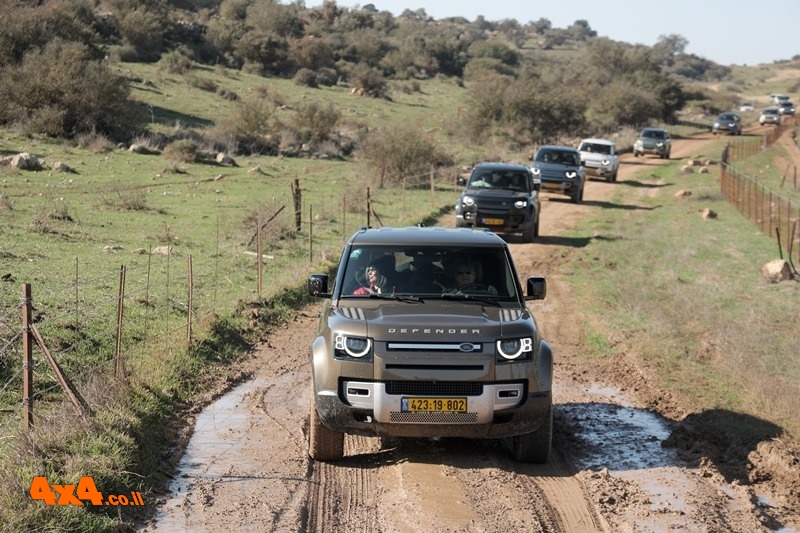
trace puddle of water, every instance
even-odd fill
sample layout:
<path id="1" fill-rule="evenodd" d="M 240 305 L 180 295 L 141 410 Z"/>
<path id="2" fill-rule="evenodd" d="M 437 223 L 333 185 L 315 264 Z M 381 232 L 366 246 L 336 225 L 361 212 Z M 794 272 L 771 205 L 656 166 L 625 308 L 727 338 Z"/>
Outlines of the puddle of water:
<path id="1" fill-rule="evenodd" d="M 193 435 L 185 450 L 178 467 L 178 474 L 170 485 L 170 497 L 165 505 L 159 509 L 155 517 L 156 529 L 164 531 L 188 531 L 188 526 L 184 512 L 180 509 L 185 503 L 195 501 L 191 492 L 192 480 L 201 478 L 210 479 L 220 478 L 237 466 L 247 467 L 248 463 L 243 460 L 240 466 L 236 460 L 241 443 L 241 435 L 246 429 L 252 416 L 245 405 L 245 397 L 259 388 L 267 385 L 266 380 L 256 379 L 244 382 L 208 406 L 197 416 Z M 224 458 L 222 462 L 216 462 L 219 457 Z"/>

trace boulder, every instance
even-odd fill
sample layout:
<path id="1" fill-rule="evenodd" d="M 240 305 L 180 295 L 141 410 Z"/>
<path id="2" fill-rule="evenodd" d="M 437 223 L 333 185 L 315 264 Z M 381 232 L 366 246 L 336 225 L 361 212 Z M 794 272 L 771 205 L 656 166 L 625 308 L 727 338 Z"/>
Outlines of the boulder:
<path id="1" fill-rule="evenodd" d="M 718 215 L 717 214 L 716 212 L 711 209 L 707 208 L 701 212 L 701 216 L 705 219 L 716 219 Z"/>
<path id="2" fill-rule="evenodd" d="M 761 271 L 762 275 L 767 282 L 772 283 L 778 283 L 784 281 L 791 280 L 793 276 L 788 261 L 779 259 L 768 262 L 763 265 Z"/>
<path id="3" fill-rule="evenodd" d="M 692 165 L 686 164 L 681 167 L 680 172 L 683 174 L 690 174 L 694 173 L 694 170 Z"/>
<path id="4" fill-rule="evenodd" d="M 687 198 L 691 196 L 692 192 L 689 190 L 679 190 L 675 195 L 676 198 Z"/>
<path id="5" fill-rule="evenodd" d="M 42 163 L 37 157 L 29 153 L 24 152 L 13 156 L 10 161 L 10 166 L 20 170 L 42 170 Z"/>

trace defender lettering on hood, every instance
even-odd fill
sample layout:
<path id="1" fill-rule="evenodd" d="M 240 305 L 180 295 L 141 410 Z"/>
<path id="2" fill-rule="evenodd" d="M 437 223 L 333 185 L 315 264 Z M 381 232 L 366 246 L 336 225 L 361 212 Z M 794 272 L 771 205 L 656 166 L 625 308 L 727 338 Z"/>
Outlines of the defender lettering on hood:
<path id="1" fill-rule="evenodd" d="M 546 296 L 546 281 L 543 277 L 528 276 L 523 289 L 506 242 L 493 232 L 481 230 L 413 227 L 403 228 L 360 229 L 346 242 L 334 279 L 323 273 L 308 277 L 308 294 L 325 299 L 310 353 L 313 400 L 308 433 L 310 458 L 329 462 L 343 457 L 345 433 L 379 436 L 424 437 L 509 438 L 515 459 L 526 462 L 546 462 L 550 450 L 552 429 L 552 353 L 526 303 Z"/>

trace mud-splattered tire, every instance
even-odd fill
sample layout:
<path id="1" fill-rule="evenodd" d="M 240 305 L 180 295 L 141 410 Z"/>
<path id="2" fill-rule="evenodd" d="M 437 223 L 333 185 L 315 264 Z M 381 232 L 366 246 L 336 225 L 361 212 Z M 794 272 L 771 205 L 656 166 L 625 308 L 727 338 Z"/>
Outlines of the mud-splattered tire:
<path id="1" fill-rule="evenodd" d="M 552 440 L 553 415 L 551 406 L 548 410 L 545 421 L 539 429 L 531 433 L 526 434 L 513 437 L 512 442 L 512 449 L 514 457 L 517 461 L 525 463 L 546 463 L 551 449 Z"/>
<path id="2" fill-rule="evenodd" d="M 338 460 L 343 458 L 344 454 L 344 433 L 334 431 L 323 425 L 319 417 L 314 398 L 313 389 L 312 390 L 311 399 L 308 444 L 308 453 L 311 458 L 316 460 L 325 462 Z"/>

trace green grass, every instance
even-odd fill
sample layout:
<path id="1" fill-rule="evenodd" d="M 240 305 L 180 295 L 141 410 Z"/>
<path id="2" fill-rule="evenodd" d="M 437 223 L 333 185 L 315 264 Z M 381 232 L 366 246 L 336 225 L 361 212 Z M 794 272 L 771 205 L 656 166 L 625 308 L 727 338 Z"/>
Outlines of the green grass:
<path id="1" fill-rule="evenodd" d="M 800 315 L 800 289 L 796 283 L 768 284 L 760 278 L 761 265 L 778 257 L 777 246 L 724 200 L 718 190 L 718 168 L 709 174 L 680 175 L 678 164 L 670 164 L 650 174 L 639 174 L 634 180 L 658 188 L 658 195 L 638 197 L 639 209 L 626 211 L 626 215 L 602 211 L 579 227 L 577 234 L 595 235 L 570 272 L 591 315 L 599 318 L 600 328 L 609 337 L 625 339 L 623 348 L 640 356 L 644 365 L 657 377 L 660 384 L 701 409 L 723 408 L 756 416 L 785 428 L 795 439 L 800 433 L 796 413 L 800 406 L 800 361 L 790 355 L 796 352 L 796 317 Z M 629 204 L 636 191 L 620 181 L 614 203 Z M 706 207 L 718 213 L 717 219 L 703 219 L 700 214 Z M 691 189 L 692 197 L 679 199 L 674 196 L 679 189 Z"/>

